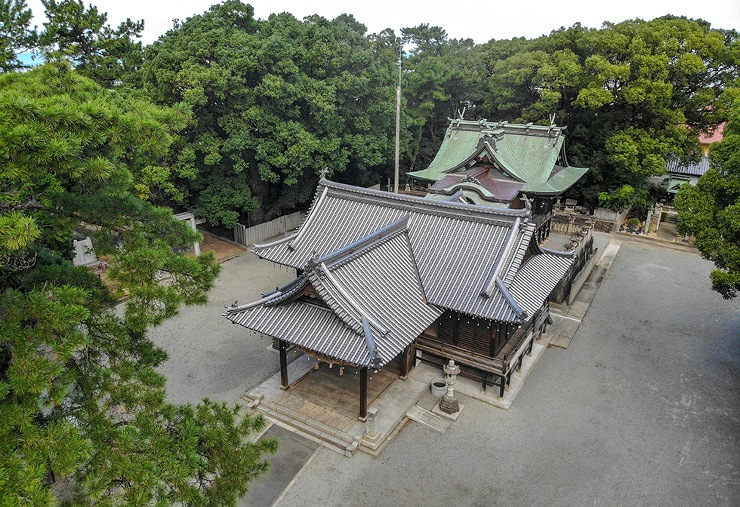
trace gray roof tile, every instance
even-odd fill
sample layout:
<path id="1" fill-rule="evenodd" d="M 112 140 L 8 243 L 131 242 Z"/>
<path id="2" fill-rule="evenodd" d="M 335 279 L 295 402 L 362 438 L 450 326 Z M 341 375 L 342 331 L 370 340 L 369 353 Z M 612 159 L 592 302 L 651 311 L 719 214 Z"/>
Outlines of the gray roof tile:
<path id="1" fill-rule="evenodd" d="M 317 305 L 298 300 L 285 305 L 271 306 L 270 302 L 246 309 L 233 309 L 224 314 L 227 318 L 246 327 L 295 344 L 351 364 L 366 366 L 382 366 L 395 357 L 425 329 L 440 316 L 443 311 L 426 302 L 413 258 L 405 227 L 406 220 L 402 219 L 392 226 L 366 237 L 344 249 L 311 261 L 302 277 L 310 282 L 328 307 L 323 309 L 332 317 L 319 313 Z M 369 322 L 378 356 L 375 362 L 368 350 L 363 323 L 365 319 Z M 285 299 L 279 291 L 274 298 Z"/>
<path id="2" fill-rule="evenodd" d="M 377 349 L 377 363 L 381 366 L 398 354 L 446 310 L 509 323 L 522 323 L 535 313 L 573 261 L 571 255 L 542 250 L 521 266 L 535 229 L 529 211 L 492 208 L 406 196 L 342 185 L 321 179 L 311 211 L 296 235 L 277 242 L 254 246 L 259 256 L 281 264 L 305 270 L 302 277 L 258 302 L 229 310 L 225 316 L 236 323 L 351 364 L 369 366 L 373 364 L 362 322 L 367 319 Z M 298 300 L 289 302 L 310 282 L 328 308 Z"/>

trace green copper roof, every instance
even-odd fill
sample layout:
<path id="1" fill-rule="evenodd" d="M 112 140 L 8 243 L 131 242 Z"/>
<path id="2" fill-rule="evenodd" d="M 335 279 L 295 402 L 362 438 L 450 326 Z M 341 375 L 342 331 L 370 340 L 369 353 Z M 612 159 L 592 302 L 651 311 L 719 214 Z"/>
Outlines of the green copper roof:
<path id="1" fill-rule="evenodd" d="M 480 160 L 487 159 L 498 171 L 511 178 L 525 183 L 522 189 L 523 193 L 547 194 L 554 195 L 565 191 L 587 172 L 588 168 L 563 167 L 555 166 L 564 141 L 561 127 L 512 124 L 505 122 L 498 122 L 454 120 L 448 129 L 439 150 L 428 169 L 407 173 L 413 178 L 431 181 L 438 181 L 448 174 L 463 171 Z"/>
<path id="2" fill-rule="evenodd" d="M 538 185 L 530 184 L 525 185 L 522 189 L 522 193 L 547 194 L 556 195 L 565 191 L 578 181 L 588 170 L 588 168 L 568 167 L 564 167 L 556 166 L 554 171 L 560 170 L 548 180 Z"/>
<path id="3" fill-rule="evenodd" d="M 475 130 L 453 130 L 452 125 L 448 129 L 442 144 L 435 157 L 427 169 L 409 173 L 407 174 L 422 179 L 426 179 L 434 181 L 441 179 L 444 175 L 445 171 L 458 166 L 471 156 L 477 149 L 479 139 L 481 135 L 479 131 Z"/>

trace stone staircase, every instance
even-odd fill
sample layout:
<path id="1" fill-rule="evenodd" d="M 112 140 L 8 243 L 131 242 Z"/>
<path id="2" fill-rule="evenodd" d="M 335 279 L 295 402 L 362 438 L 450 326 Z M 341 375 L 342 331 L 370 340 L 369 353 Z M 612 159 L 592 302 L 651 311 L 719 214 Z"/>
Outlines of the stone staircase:
<path id="1" fill-rule="evenodd" d="M 291 430 L 305 437 L 318 442 L 335 451 L 350 457 L 355 453 L 359 444 L 359 439 L 347 433 L 315 420 L 299 412 L 275 403 L 269 402 L 262 398 L 255 398 L 246 393 L 242 398 L 247 404 L 247 408 L 261 413 L 273 421 L 281 425 L 286 426 Z"/>

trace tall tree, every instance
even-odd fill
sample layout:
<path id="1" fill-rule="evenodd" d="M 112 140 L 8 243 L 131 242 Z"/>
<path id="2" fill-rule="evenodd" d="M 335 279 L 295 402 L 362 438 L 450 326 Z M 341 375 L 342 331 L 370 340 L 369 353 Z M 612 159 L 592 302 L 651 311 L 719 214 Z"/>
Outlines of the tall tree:
<path id="1" fill-rule="evenodd" d="M 568 127 L 568 157 L 572 163 L 592 169 L 576 188 L 594 205 L 599 193 L 629 185 L 636 188 L 643 186 L 647 176 L 662 173 L 667 156 L 691 156 L 697 154 L 696 134 L 728 116 L 727 105 L 738 92 L 733 88 L 739 68 L 736 33 L 712 29 L 705 21 L 667 16 L 650 21 L 630 20 L 615 24 L 606 22 L 601 29 L 586 29 L 579 24 L 554 31 L 548 36 L 504 48 L 502 44 L 488 43 L 490 82 L 489 114 L 494 115 L 496 111 L 510 117 L 504 119 L 545 123 L 552 121 Z"/>
<path id="2" fill-rule="evenodd" d="M 45 24 L 39 40 L 48 58 L 68 58 L 73 61 L 78 72 L 96 81 L 103 86 L 110 87 L 121 81 L 123 77 L 135 71 L 141 66 L 143 51 L 141 42 L 136 40 L 144 29 L 144 20 L 134 21 L 128 19 L 114 29 L 107 22 L 107 13 L 100 13 L 97 7 L 90 5 L 86 8 L 82 0 L 42 0 L 48 20 Z"/>
<path id="3" fill-rule="evenodd" d="M 482 102 L 481 86 L 485 73 L 483 62 L 471 39 L 448 39 L 446 32 L 441 27 L 422 24 L 415 27 L 402 29 L 403 40 L 410 53 L 403 60 L 404 75 L 403 94 L 405 101 L 405 111 L 409 116 L 414 129 L 413 150 L 408 166 L 410 170 L 422 169 L 430 163 L 441 143 L 450 118 L 454 118 L 466 108 L 468 118 L 475 118 L 477 103 Z"/>
<path id="4" fill-rule="evenodd" d="M 20 53 L 25 52 L 33 48 L 36 42 L 37 35 L 36 31 L 30 28 L 32 13 L 25 0 L 0 0 L 0 72 L 4 73 L 12 70 L 24 68 L 24 64 L 18 57 Z"/>
<path id="5" fill-rule="evenodd" d="M 170 405 L 165 400 L 164 377 L 154 370 L 167 356 L 146 338 L 145 329 L 176 313 L 179 305 L 203 303 L 219 271 L 213 256 L 188 257 L 182 251 L 200 236 L 173 217 L 170 209 L 157 207 L 139 198 L 131 172 L 165 158 L 175 130 L 182 128 L 186 120 L 179 111 L 169 110 L 111 92 L 72 71 L 67 62 L 54 62 L 25 73 L 0 75 L 0 155 L 4 161 L 0 177 L 0 495 L 3 505 L 55 505 L 47 478 L 71 476 L 75 487 L 69 498 L 76 505 L 234 505 L 251 478 L 267 469 L 261 455 L 275 449 L 275 442 L 250 444 L 244 438 L 265 423 L 207 399 L 196 407 Z M 89 269 L 72 265 L 72 236 L 78 234 L 93 236 L 96 253 L 109 255 L 108 278 L 117 286 L 114 294 Z M 128 296 L 124 316 L 118 318 L 111 308 L 122 293 Z"/>
<path id="6" fill-rule="evenodd" d="M 683 234 L 690 234 L 696 237 L 696 244 L 704 257 L 714 262 L 716 269 L 711 273 L 712 287 L 726 299 L 735 298 L 740 288 L 740 100 L 736 100 L 732 117 L 725 127 L 723 140 L 711 146 L 710 155 L 712 166 L 699 180 L 696 186 L 686 184 L 681 187 L 675 199 L 675 205 L 679 209 L 678 222 L 678 231 Z"/>
<path id="7" fill-rule="evenodd" d="M 161 104 L 187 103 L 193 110 L 196 123 L 187 133 L 198 170 L 198 179 L 182 183 L 192 191 L 197 209 L 210 223 L 230 226 L 242 216 L 257 224 L 310 201 L 320 171 L 326 168 L 338 175 L 350 165 L 364 171 L 392 160 L 395 81 L 386 81 L 392 74 L 377 64 L 363 26 L 345 14 L 332 21 L 313 15 L 301 22 L 289 14 L 272 15 L 266 22 L 254 20 L 252 7 L 235 0 L 229 0 L 176 26 L 148 48 L 142 75 L 146 92 Z"/>

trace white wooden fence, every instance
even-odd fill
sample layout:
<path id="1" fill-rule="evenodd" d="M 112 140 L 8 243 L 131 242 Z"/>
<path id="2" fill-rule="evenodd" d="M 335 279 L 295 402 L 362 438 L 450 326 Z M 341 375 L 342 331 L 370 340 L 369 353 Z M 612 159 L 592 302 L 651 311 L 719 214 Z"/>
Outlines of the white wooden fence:
<path id="1" fill-rule="evenodd" d="M 235 242 L 247 246 L 281 234 L 296 228 L 302 223 L 304 216 L 303 212 L 296 212 L 291 214 L 282 216 L 270 221 L 249 228 L 239 223 L 235 224 L 234 229 L 234 234 Z"/>

